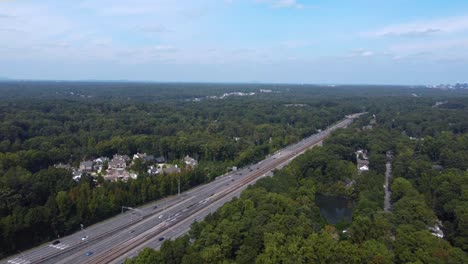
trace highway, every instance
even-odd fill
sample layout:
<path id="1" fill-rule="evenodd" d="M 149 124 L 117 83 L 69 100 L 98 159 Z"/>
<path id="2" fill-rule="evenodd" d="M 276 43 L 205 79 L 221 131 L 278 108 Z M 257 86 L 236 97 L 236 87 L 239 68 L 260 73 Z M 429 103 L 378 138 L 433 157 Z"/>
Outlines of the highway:
<path id="1" fill-rule="evenodd" d="M 311 147 L 318 145 L 335 129 L 345 127 L 362 114 L 356 114 L 347 117 L 343 120 L 321 132 L 313 135 L 272 154 L 263 160 L 257 163 L 218 177 L 212 182 L 202 185 L 175 196 L 166 198 L 133 210 L 129 210 L 119 215 L 84 229 L 66 237 L 60 238 L 60 243 L 54 245 L 50 242 L 0 261 L 0 264 L 59 263 L 122 263 L 126 258 L 136 256 L 140 250 L 146 247 L 157 248 L 166 240 L 178 237 L 186 233 L 193 222 L 201 220 L 207 215 L 235 197 L 238 197 L 243 190 L 261 178 L 272 175 L 273 170 L 280 169 L 286 165 L 293 159 Z"/>

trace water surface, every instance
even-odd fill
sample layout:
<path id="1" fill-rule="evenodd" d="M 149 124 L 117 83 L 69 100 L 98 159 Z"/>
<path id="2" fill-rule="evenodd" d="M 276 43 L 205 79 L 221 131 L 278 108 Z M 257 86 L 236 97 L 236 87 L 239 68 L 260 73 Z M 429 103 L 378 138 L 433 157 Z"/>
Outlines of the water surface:
<path id="1" fill-rule="evenodd" d="M 336 196 L 332 196 L 316 195 L 315 201 L 320 210 L 321 215 L 331 224 L 336 224 L 341 220 L 346 222 L 350 222 L 352 218 L 352 202 L 345 198 Z"/>

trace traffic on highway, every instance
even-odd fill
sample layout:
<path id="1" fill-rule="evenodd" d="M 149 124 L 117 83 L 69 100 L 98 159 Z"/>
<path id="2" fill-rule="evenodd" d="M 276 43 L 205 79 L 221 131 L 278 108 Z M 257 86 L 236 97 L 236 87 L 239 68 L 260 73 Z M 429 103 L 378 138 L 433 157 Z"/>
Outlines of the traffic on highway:
<path id="1" fill-rule="evenodd" d="M 89 227 L 82 226 L 81 230 L 69 236 L 60 238 L 4 260 L 0 263 L 17 264 L 40 263 L 121 263 L 127 258 L 135 256 L 145 247 L 158 248 L 166 240 L 178 237 L 188 232 L 193 222 L 199 221 L 233 198 L 238 196 L 249 185 L 255 183 L 258 179 L 272 175 L 272 171 L 284 167 L 293 159 L 308 149 L 320 144 L 333 130 L 345 127 L 352 123 L 353 119 L 359 117 L 360 114 L 355 114 L 324 130 L 287 147 L 270 155 L 262 161 L 218 177 L 214 181 L 197 187 L 175 196 L 171 196 L 139 208 L 123 207 L 120 215 Z"/>

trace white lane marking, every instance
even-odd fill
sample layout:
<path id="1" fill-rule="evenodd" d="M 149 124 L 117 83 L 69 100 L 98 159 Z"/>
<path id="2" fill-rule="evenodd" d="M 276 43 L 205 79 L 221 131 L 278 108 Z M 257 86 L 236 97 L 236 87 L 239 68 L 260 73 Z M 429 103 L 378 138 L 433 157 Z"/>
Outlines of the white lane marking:
<path id="1" fill-rule="evenodd" d="M 19 258 L 14 258 L 16 259 L 12 259 L 7 261 L 8 263 L 19 264 L 26 264 L 30 263 L 30 261 Z"/>
<path id="2" fill-rule="evenodd" d="M 58 244 L 56 245 L 48 245 L 51 247 L 62 250 L 67 248 L 70 247 L 66 244 Z"/>

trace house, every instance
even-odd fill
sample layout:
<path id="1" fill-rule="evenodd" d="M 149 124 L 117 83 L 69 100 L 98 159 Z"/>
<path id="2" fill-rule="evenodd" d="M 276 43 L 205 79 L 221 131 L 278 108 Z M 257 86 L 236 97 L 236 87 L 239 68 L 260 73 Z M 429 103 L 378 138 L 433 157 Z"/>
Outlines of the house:
<path id="1" fill-rule="evenodd" d="M 92 172 L 93 170 L 93 161 L 87 160 L 89 161 L 84 161 L 80 162 L 79 170 L 81 170 L 83 172 Z"/>
<path id="2" fill-rule="evenodd" d="M 146 153 L 136 153 L 135 155 L 134 153 L 133 160 L 138 159 L 145 159 L 147 157 Z"/>
<path id="3" fill-rule="evenodd" d="M 108 173 L 104 176 L 104 180 L 109 181 L 117 181 L 119 180 L 126 181 L 130 178 L 135 179 L 137 178 L 137 175 L 135 173 L 131 173 L 124 169 L 108 169 L 106 172 Z"/>
<path id="4" fill-rule="evenodd" d="M 162 156 L 160 157 L 159 157 L 155 159 L 156 161 L 156 163 L 161 164 L 162 164 L 166 163 L 166 159 Z"/>
<path id="5" fill-rule="evenodd" d="M 73 180 L 78 182 L 81 178 L 83 172 L 79 171 L 74 171 L 72 175 Z"/>
<path id="6" fill-rule="evenodd" d="M 358 158 L 357 163 L 358 168 L 364 166 L 369 166 L 369 161 L 367 160 L 363 160 L 359 159 Z"/>
<path id="7" fill-rule="evenodd" d="M 359 159 L 362 160 L 368 160 L 367 151 L 367 150 L 360 149 L 356 151 L 356 159 L 359 160 Z"/>
<path id="8" fill-rule="evenodd" d="M 58 163 L 60 164 L 55 164 L 54 167 L 58 169 L 63 169 L 70 170 L 72 169 L 71 165 L 67 164 L 66 164 Z"/>
<path id="9" fill-rule="evenodd" d="M 359 172 L 362 172 L 370 170 L 368 169 L 370 168 L 366 165 L 362 165 L 364 166 L 359 167 Z"/>
<path id="10" fill-rule="evenodd" d="M 118 155 L 114 155 L 113 159 L 110 162 L 109 160 L 108 167 L 110 169 L 124 169 L 128 166 L 127 165 L 126 163 L 128 159 L 125 158 L 125 156 Z M 126 156 L 127 158 L 129 157 L 127 156 Z"/>
<path id="11" fill-rule="evenodd" d="M 121 155 L 115 154 L 113 157 L 113 159 L 122 159 L 126 161 L 127 163 L 130 159 L 128 155 Z"/>
<path id="12" fill-rule="evenodd" d="M 94 163 L 98 166 L 103 166 L 104 163 L 109 162 L 109 158 L 105 157 L 100 157 L 96 159 L 95 158 Z"/>
<path id="13" fill-rule="evenodd" d="M 186 166 L 187 167 L 191 169 L 195 168 L 198 164 L 198 162 L 194 159 L 187 155 L 184 159 L 184 162 Z"/>
<path id="14" fill-rule="evenodd" d="M 151 163 L 155 161 L 155 157 L 152 155 L 148 155 L 144 158 L 145 160 L 145 162 L 150 162 Z"/>
<path id="15" fill-rule="evenodd" d="M 442 222 L 439 220 L 437 220 L 435 225 L 432 227 L 428 227 L 428 228 L 432 235 L 436 236 L 440 238 L 444 238 L 444 234 L 441 228 L 442 226 L 443 228 Z"/>
<path id="16" fill-rule="evenodd" d="M 156 175 L 160 173 L 161 171 L 161 169 L 157 167 L 151 166 L 150 166 L 147 172 L 148 172 L 148 174 L 152 175 Z"/>
<path id="17" fill-rule="evenodd" d="M 358 150 L 357 150 L 355 154 L 356 154 L 357 168 L 359 173 L 361 173 L 364 171 L 368 171 L 369 169 L 369 162 L 367 154 L 367 150 L 360 149 Z"/>
<path id="18" fill-rule="evenodd" d="M 166 164 L 168 165 L 166 165 L 162 168 L 162 172 L 167 174 L 171 174 L 180 173 L 181 171 L 181 169 L 176 165 Z"/>

